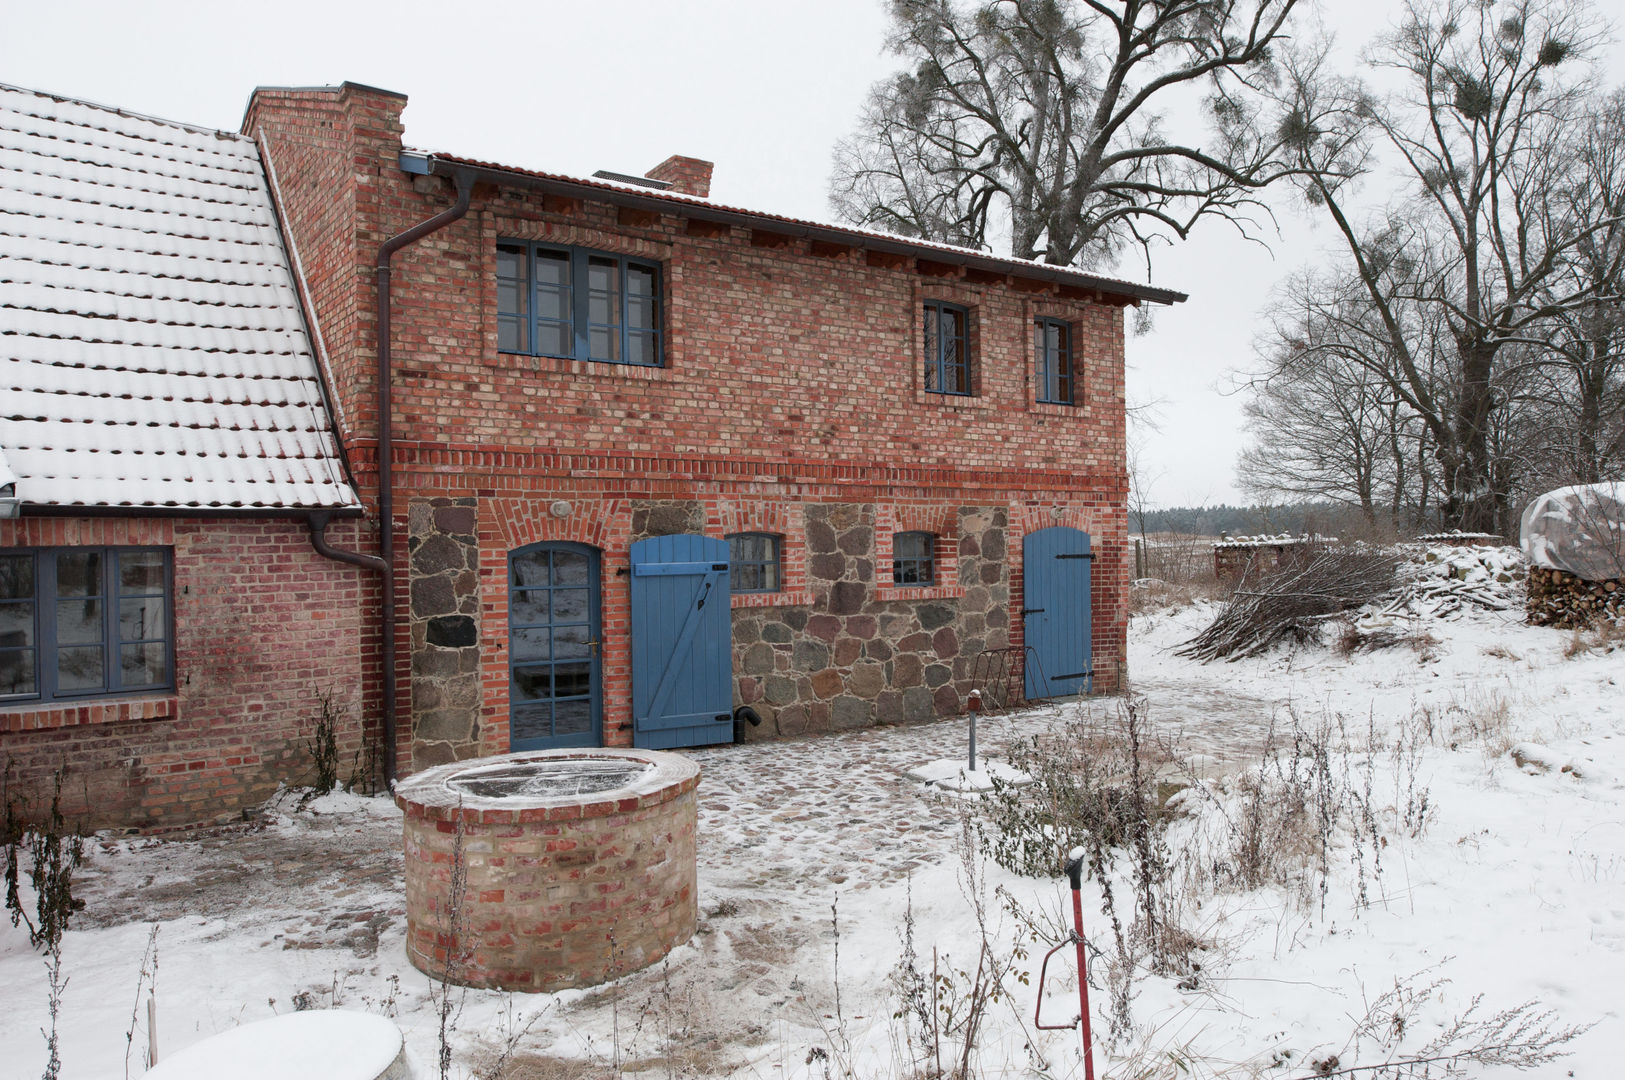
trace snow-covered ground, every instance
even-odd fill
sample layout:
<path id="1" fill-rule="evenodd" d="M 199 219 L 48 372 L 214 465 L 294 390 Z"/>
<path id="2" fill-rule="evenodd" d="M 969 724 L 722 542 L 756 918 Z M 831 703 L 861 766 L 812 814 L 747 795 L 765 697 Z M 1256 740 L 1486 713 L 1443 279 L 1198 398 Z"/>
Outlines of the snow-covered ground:
<path id="1" fill-rule="evenodd" d="M 1102 948 L 1093 1002 L 1097 1075 L 1299 1076 L 1417 1052 L 1482 995 L 1474 1017 L 1534 1002 L 1562 1025 L 1585 1027 L 1539 1075 L 1613 1078 L 1625 1057 L 1625 695 L 1625 648 L 1521 623 L 1517 609 L 1399 620 L 1409 643 L 1369 652 L 1306 647 L 1233 664 L 1197 665 L 1172 653 L 1213 615 L 1204 605 L 1136 617 L 1131 633 L 1133 688 L 1161 733 L 1179 735 L 1212 796 L 1177 795 L 1171 861 L 1196 851 L 1272 729 L 1329 728 L 1333 768 L 1353 790 L 1371 773 L 1370 823 L 1334 826 L 1324 888 L 1210 891 L 1191 860 L 1177 894 L 1181 922 L 1201 939 L 1199 971 L 1134 977 L 1130 1029 L 1111 1025 L 1105 975 L 1113 948 L 1096 885 L 1085 883 L 1086 935 Z M 911 940 L 917 972 L 938 974 L 942 1006 L 963 1005 L 980 953 L 979 900 L 994 960 L 1011 965 L 1002 994 L 986 1006 L 972 1064 L 978 1075 L 1083 1076 L 1076 1033 L 1033 1029 L 1040 946 L 1020 934 L 1003 895 L 1031 911 L 1067 911 L 1064 881 L 1018 878 L 979 856 L 963 825 L 978 797 L 926 786 L 903 775 L 965 746 L 965 721 L 701 751 L 700 934 L 662 964 L 605 988 L 534 996 L 467 991 L 451 1032 L 455 1076 L 486 1075 L 483 1061 L 514 1035 L 515 1053 L 555 1078 L 657 1068 L 666 1075 L 923 1075 L 893 976 Z M 440 1030 L 429 981 L 404 960 L 398 813 L 389 802 L 332 794 L 301 809 L 289 795 L 258 824 L 175 840 L 99 839 L 75 887 L 88 903 L 65 938 L 61 1018 L 64 1078 L 137 1076 L 148 1034 L 137 982 L 150 941 L 155 941 L 159 1057 L 221 1031 L 299 1007 L 339 1007 L 385 1014 L 401 1025 L 419 1077 L 433 1077 Z M 45 1068 L 46 968 L 20 930 L 0 926 L 0 1075 L 28 1077 Z M 1011 743 L 1113 712 L 1109 699 L 980 720 L 978 748 L 997 761 Z M 1052 962 L 1043 1018 L 1063 1021 L 1077 1010 L 1067 948 Z M 1467 1076 L 1512 1076 L 1507 1066 L 1470 1067 Z M 956 1039 L 943 1036 L 944 1070 L 955 1068 Z M 1127 880 L 1118 879 L 1118 912 L 1128 915 Z"/>

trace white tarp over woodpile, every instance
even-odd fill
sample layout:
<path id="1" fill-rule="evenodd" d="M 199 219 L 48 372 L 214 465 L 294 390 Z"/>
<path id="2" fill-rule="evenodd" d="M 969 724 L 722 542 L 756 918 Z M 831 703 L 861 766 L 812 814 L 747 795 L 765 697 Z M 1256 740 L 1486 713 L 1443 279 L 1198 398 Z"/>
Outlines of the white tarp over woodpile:
<path id="1" fill-rule="evenodd" d="M 1567 487 L 1548 492 L 1533 500 L 1522 516 L 1521 545 L 1532 565 L 1565 571 L 1590 582 L 1625 577 L 1625 482 Z"/>

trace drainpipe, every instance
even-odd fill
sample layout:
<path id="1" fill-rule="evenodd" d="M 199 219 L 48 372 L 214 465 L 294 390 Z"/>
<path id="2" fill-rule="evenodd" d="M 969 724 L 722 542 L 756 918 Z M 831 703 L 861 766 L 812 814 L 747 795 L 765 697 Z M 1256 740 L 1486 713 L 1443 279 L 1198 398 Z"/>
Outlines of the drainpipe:
<path id="1" fill-rule="evenodd" d="M 472 174 L 461 170 L 455 174 L 457 201 L 452 207 L 385 241 L 379 248 L 376 263 L 377 282 L 376 309 L 378 365 L 377 378 L 378 437 L 377 452 L 379 486 L 380 547 L 383 597 L 380 619 L 383 686 L 383 767 L 385 782 L 392 786 L 397 777 L 397 762 L 395 645 L 392 438 L 391 283 L 390 259 L 397 251 L 462 218 L 469 209 L 473 186 Z"/>
<path id="2" fill-rule="evenodd" d="M 318 554 L 333 560 L 380 572 L 385 570 L 386 565 L 383 559 L 377 556 L 341 549 L 333 548 L 325 538 L 325 529 L 331 522 L 334 515 L 331 511 L 317 511 L 309 514 L 307 520 L 312 546 Z"/>

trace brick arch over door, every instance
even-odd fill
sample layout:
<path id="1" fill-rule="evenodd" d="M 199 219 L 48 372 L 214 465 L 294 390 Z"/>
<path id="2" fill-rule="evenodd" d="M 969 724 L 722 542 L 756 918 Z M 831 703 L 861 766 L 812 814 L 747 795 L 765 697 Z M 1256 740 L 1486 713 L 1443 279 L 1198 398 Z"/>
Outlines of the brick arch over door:
<path id="1" fill-rule="evenodd" d="M 482 638 L 492 645 L 481 658 L 485 689 L 481 709 L 481 746 L 486 753 L 506 753 L 509 743 L 508 625 L 507 577 L 509 553 L 537 543 L 564 542 L 583 544 L 599 550 L 601 573 L 601 628 L 602 742 L 611 746 L 630 746 L 630 644 L 627 632 L 629 604 L 625 577 L 616 573 L 627 563 L 631 525 L 631 504 L 621 497 L 591 498 L 549 492 L 531 497 L 495 497 L 480 501 L 481 552 Z M 571 513 L 561 518 L 551 514 L 552 503 L 560 500 L 571 503 Z"/>

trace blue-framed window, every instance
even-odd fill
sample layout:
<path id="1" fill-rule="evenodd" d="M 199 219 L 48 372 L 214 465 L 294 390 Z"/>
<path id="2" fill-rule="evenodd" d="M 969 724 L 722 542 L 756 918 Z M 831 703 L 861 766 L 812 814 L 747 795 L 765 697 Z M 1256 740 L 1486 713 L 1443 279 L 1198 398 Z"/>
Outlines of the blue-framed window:
<path id="1" fill-rule="evenodd" d="M 1073 404 L 1073 381 L 1070 325 L 1062 320 L 1050 318 L 1037 318 L 1034 325 L 1034 340 L 1038 403 Z"/>
<path id="2" fill-rule="evenodd" d="M 780 536 L 766 533 L 736 533 L 724 537 L 729 545 L 730 589 L 732 593 L 750 593 L 777 592 L 782 590 L 781 558 Z"/>
<path id="3" fill-rule="evenodd" d="M 929 392 L 950 395 L 967 396 L 972 393 L 968 335 L 969 313 L 966 307 L 938 301 L 925 301 L 923 334 L 925 373 L 925 389 Z"/>
<path id="4" fill-rule="evenodd" d="M 903 532 L 894 535 L 893 582 L 899 585 L 931 585 L 935 583 L 935 535 L 928 532 Z"/>
<path id="5" fill-rule="evenodd" d="M 657 367 L 663 363 L 660 265 L 617 254 L 533 242 L 499 241 L 497 253 L 498 351 Z"/>
<path id="6" fill-rule="evenodd" d="M 161 548 L 77 547 L 0 550 L 0 701 L 34 700 L 52 701 L 173 688 L 172 575 L 169 551 Z"/>

